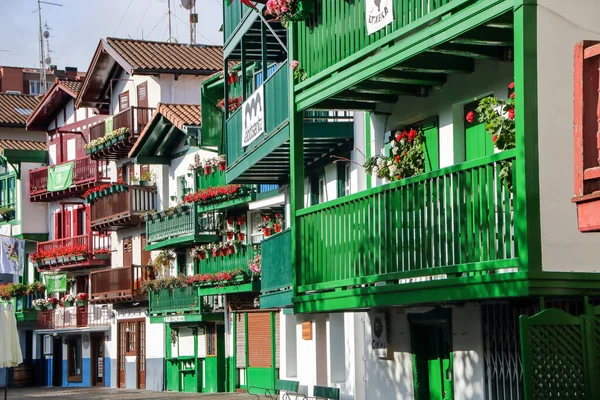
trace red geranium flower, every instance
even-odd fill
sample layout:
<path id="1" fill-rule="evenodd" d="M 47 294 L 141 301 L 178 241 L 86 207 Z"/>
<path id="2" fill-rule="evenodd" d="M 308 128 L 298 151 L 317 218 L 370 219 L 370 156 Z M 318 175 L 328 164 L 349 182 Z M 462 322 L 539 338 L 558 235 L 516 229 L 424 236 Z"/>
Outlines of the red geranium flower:
<path id="1" fill-rule="evenodd" d="M 397 164 L 400 160 L 400 157 L 401 156 L 397 155 L 395 157 L 395 161 Z"/>
<path id="2" fill-rule="evenodd" d="M 513 99 L 515 98 L 515 93 L 514 92 L 510 94 L 510 98 Z"/>
<path id="3" fill-rule="evenodd" d="M 492 139 L 493 143 L 496 143 L 497 139 L 497 135 L 495 134 L 493 134 Z"/>
<path id="4" fill-rule="evenodd" d="M 466 118 L 467 122 L 472 123 L 475 119 L 475 113 L 472 111 L 471 111 L 467 113 Z"/>
<path id="5" fill-rule="evenodd" d="M 515 116 L 515 112 L 514 109 L 510 109 L 508 112 L 508 117 L 509 119 L 514 120 Z"/>
<path id="6" fill-rule="evenodd" d="M 508 87 L 510 90 L 513 90 L 515 86 L 515 83 L 513 82 L 511 82 Z"/>

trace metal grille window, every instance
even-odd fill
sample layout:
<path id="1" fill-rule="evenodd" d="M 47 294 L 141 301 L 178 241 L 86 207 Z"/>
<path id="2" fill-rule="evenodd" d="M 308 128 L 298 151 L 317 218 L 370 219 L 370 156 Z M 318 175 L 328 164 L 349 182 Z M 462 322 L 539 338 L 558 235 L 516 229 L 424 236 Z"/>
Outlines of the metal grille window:
<path id="1" fill-rule="evenodd" d="M 206 326 L 206 356 L 216 356 L 216 340 L 217 342 L 216 335 L 216 325 L 213 323 L 208 323 Z"/>

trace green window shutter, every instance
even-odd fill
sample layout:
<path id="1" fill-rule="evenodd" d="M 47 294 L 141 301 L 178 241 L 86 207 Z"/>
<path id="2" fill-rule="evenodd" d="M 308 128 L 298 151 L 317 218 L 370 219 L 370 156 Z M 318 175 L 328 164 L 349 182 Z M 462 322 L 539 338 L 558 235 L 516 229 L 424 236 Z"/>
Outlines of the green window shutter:
<path id="1" fill-rule="evenodd" d="M 466 115 L 471 111 L 475 112 L 479 101 L 476 101 L 465 105 L 463 115 L 465 127 L 465 161 L 468 161 L 494 154 L 494 145 L 490 136 L 485 129 L 485 123 L 480 123 L 477 118 L 473 122 L 469 123 L 466 119 Z"/>
<path id="2" fill-rule="evenodd" d="M 345 194 L 346 171 L 346 167 L 345 163 L 340 162 L 336 164 L 337 166 L 337 198 L 343 197 Z"/>
<path id="3" fill-rule="evenodd" d="M 423 124 L 422 129 L 424 136 L 423 150 L 425 163 L 425 173 L 439 169 L 439 129 L 437 117 L 430 118 Z"/>

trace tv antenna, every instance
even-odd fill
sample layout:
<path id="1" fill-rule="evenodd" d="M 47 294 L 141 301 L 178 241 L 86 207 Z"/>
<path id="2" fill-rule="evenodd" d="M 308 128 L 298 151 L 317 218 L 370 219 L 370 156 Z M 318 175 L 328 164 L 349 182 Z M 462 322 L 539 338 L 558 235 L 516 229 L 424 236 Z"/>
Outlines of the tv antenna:
<path id="1" fill-rule="evenodd" d="M 168 0 L 168 37 L 167 42 L 175 42 L 176 44 L 177 40 L 172 36 L 172 32 L 171 13 L 172 15 L 171 8 L 171 0 Z"/>
<path id="2" fill-rule="evenodd" d="M 190 14 L 190 44 L 195 46 L 196 42 L 196 26 L 198 22 L 198 15 L 196 12 L 196 0 L 181 0 L 181 5 L 184 9 L 189 10 Z"/>
<path id="3" fill-rule="evenodd" d="M 39 37 L 40 59 L 40 88 L 41 94 L 45 93 L 47 89 L 47 82 L 45 62 L 47 61 L 51 62 L 50 56 L 46 57 L 45 58 L 44 39 L 49 39 L 49 32 L 47 26 L 45 31 L 43 31 L 42 26 L 42 21 L 41 4 L 44 4 L 56 6 L 64 6 L 61 4 L 55 3 L 39 0 L 37 0 L 38 6 L 37 13 L 38 11 L 39 27 Z M 47 45 L 48 49 L 49 54 L 49 45 Z"/>

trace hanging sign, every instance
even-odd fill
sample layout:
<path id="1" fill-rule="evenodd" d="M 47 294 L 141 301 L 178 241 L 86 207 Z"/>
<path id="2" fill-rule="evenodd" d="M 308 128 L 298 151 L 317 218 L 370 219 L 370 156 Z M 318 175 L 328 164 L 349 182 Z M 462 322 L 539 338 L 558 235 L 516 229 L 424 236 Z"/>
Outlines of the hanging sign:
<path id="1" fill-rule="evenodd" d="M 46 287 L 47 293 L 59 293 L 67 291 L 67 274 L 62 273 L 64 274 L 44 275 L 44 279 Z"/>
<path id="2" fill-rule="evenodd" d="M 387 358 L 388 343 L 387 336 L 387 332 L 386 315 L 383 313 L 369 313 L 371 329 L 372 336 L 371 339 L 371 345 L 373 350 L 376 355 L 381 358 Z"/>
<path id="3" fill-rule="evenodd" d="M 18 275 L 22 276 L 23 274 L 25 258 L 25 240 L 16 239 L 11 237 L 1 237 L 0 240 L 1 244 L 0 255 L 0 273 L 7 274 Z"/>
<path id="4" fill-rule="evenodd" d="M 366 18 L 367 34 L 371 34 L 376 32 L 393 22 L 393 0 L 365 0 L 366 14 Z"/>
<path id="5" fill-rule="evenodd" d="M 64 164 L 53 166 L 48 168 L 48 172 L 47 191 L 50 192 L 65 190 L 71 186 L 73 182 L 73 172 L 74 162 L 69 162 Z"/>
<path id="6" fill-rule="evenodd" d="M 255 140 L 262 134 L 265 132 L 264 107 L 264 85 L 258 88 L 242 105 L 242 147 L 246 147 Z"/>

